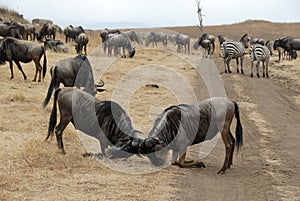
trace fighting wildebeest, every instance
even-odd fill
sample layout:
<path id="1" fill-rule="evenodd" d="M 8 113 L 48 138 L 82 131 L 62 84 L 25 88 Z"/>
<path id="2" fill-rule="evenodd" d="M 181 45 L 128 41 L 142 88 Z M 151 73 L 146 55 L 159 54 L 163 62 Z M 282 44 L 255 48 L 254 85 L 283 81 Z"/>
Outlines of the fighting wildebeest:
<path id="1" fill-rule="evenodd" d="M 226 149 L 224 165 L 217 173 L 223 173 L 232 166 L 235 144 L 239 150 L 243 143 L 243 131 L 240 119 L 239 107 L 235 101 L 220 97 L 215 97 L 203 101 L 196 105 L 192 105 L 182 104 L 170 107 L 164 110 L 157 118 L 147 138 L 143 141 L 141 151 L 142 154 L 146 155 L 155 166 L 162 166 L 166 161 L 169 150 L 172 150 L 172 164 L 185 168 L 197 166 L 200 167 L 206 167 L 201 161 L 185 161 L 186 153 L 188 147 L 214 138 L 220 131 Z M 237 122 L 236 127 L 235 140 L 230 130 L 230 126 L 235 115 Z"/>
<path id="2" fill-rule="evenodd" d="M 166 47 L 168 42 L 168 38 L 167 34 L 164 33 L 159 31 L 154 31 L 156 32 L 150 32 L 150 33 L 147 37 L 145 42 L 145 46 L 148 47 L 151 42 L 153 47 L 154 47 L 154 44 L 157 48 L 157 43 L 161 42 L 165 48 L 165 45 Z"/>
<path id="3" fill-rule="evenodd" d="M 114 49 L 114 55 L 117 56 L 119 52 L 118 53 L 119 48 L 122 48 L 122 51 L 121 56 L 126 58 L 125 49 L 129 52 L 129 57 L 131 58 L 134 56 L 135 52 L 135 48 L 132 47 L 131 42 L 129 38 L 125 33 L 120 33 L 122 34 L 118 34 L 110 35 L 108 39 L 104 42 L 107 46 L 108 50 L 108 55 L 111 56 L 112 54 L 112 49 Z"/>
<path id="4" fill-rule="evenodd" d="M 175 43 L 177 46 L 177 52 L 181 52 L 182 46 L 184 47 L 184 53 L 186 53 L 190 54 L 190 37 L 188 35 L 182 34 L 176 34 L 175 37 Z"/>
<path id="5" fill-rule="evenodd" d="M 88 36 L 84 33 L 80 33 L 82 34 L 79 34 L 77 38 L 74 41 L 75 51 L 76 49 L 77 54 L 81 54 L 84 49 L 85 56 L 86 54 L 87 56 L 87 45 L 89 41 L 89 40 Z"/>
<path id="6" fill-rule="evenodd" d="M 33 81 L 36 81 L 37 75 L 39 72 L 39 76 L 38 80 L 40 83 L 41 79 L 41 73 L 43 69 L 43 78 L 44 78 L 46 74 L 47 62 L 45 48 L 41 45 L 33 42 L 16 39 L 11 37 L 8 37 L 3 39 L 0 43 L 0 61 L 3 62 L 9 62 L 11 73 L 11 79 L 15 78 L 14 77 L 13 70 L 13 63 L 14 61 L 18 68 L 22 73 L 25 80 L 27 79 L 27 77 L 24 72 L 19 62 L 28 63 L 32 61 L 35 63 L 36 71 Z M 41 66 L 40 61 L 40 60 L 43 55 L 44 57 L 43 66 Z"/>
<path id="7" fill-rule="evenodd" d="M 138 154 L 138 149 L 133 147 L 132 145 L 134 141 L 138 141 L 136 133 L 138 132 L 132 126 L 131 119 L 120 105 L 112 101 L 102 101 L 79 89 L 67 87 L 65 88 L 57 89 L 54 94 L 54 100 L 49 122 L 48 133 L 46 140 L 52 135 L 55 127 L 55 132 L 59 151 L 65 155 L 65 151 L 62 138 L 63 131 L 70 122 L 74 125 L 75 129 L 79 130 L 86 134 L 99 140 L 102 155 L 106 156 L 106 149 L 109 146 L 113 146 L 118 148 L 124 150 L 123 154 L 118 154 L 118 157 L 129 157 L 133 154 Z M 57 117 L 57 105 L 58 103 L 60 114 L 60 122 L 56 127 Z"/>
<path id="8" fill-rule="evenodd" d="M 46 50 L 50 50 L 56 52 L 68 53 L 69 51 L 69 49 L 65 46 L 63 42 L 59 40 L 56 40 L 48 38 L 44 41 L 44 48 L 45 46 Z"/>
<path id="9" fill-rule="evenodd" d="M 97 87 L 101 87 L 104 86 L 104 82 L 101 79 L 99 84 L 94 84 L 94 79 L 91 64 L 86 56 L 80 54 L 75 57 L 64 59 L 57 62 L 52 66 L 50 70 L 51 76 L 51 80 L 46 97 L 43 104 L 44 109 L 49 102 L 53 89 L 58 89 L 61 82 L 65 87 L 72 87 L 74 86 L 79 88 L 83 87 L 85 91 L 95 97 L 97 91 Z"/>

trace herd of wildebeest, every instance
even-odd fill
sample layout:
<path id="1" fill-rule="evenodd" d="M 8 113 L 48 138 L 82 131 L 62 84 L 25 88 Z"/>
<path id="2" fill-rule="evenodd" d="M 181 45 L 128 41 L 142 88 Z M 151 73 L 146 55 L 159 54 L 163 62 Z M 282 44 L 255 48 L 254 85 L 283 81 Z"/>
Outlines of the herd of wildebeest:
<path id="1" fill-rule="evenodd" d="M 50 115 L 47 139 L 55 132 L 59 151 L 65 155 L 62 135 L 65 128 L 71 121 L 76 129 L 99 140 L 102 156 L 110 158 L 126 158 L 133 155 L 146 156 L 156 166 L 161 166 L 165 164 L 169 150 L 172 150 L 172 164 L 182 167 L 206 167 L 201 161 L 186 161 L 185 157 L 188 146 L 210 140 L 220 132 L 225 146 L 225 159 L 222 167 L 218 173 L 224 173 L 232 164 L 235 145 L 239 150 L 243 143 L 243 130 L 240 118 L 239 108 L 236 102 L 227 98 L 216 97 L 205 100 L 195 105 L 181 104 L 168 107 L 160 114 L 154 122 L 153 127 L 145 139 L 138 136 L 141 131 L 134 129 L 130 118 L 122 107 L 114 101 L 103 101 L 95 97 L 97 91 L 102 91 L 105 83 L 101 80 L 95 84 L 91 65 L 87 56 L 87 45 L 89 41 L 89 30 L 70 25 L 62 29 L 49 20 L 34 19 L 31 24 L 22 24 L 12 20 L 0 19 L 0 63 L 9 62 L 12 80 L 14 78 L 13 69 L 13 61 L 22 73 L 25 81 L 27 78 L 20 63 L 35 62 L 36 72 L 33 81 L 40 81 L 45 77 L 47 70 L 46 50 L 67 53 L 68 49 L 63 42 L 55 38 L 57 32 L 65 34 L 65 43 L 74 43 L 77 56 L 58 61 L 50 68 L 51 82 L 43 105 L 44 109 L 49 102 L 54 90 L 53 107 Z M 259 64 L 263 63 L 263 76 L 268 78 L 268 64 L 273 50 L 279 50 L 279 61 L 283 54 L 290 59 L 297 59 L 297 50 L 300 50 L 300 40 L 292 37 L 286 37 L 270 41 L 259 38 L 255 38 L 244 34 L 239 41 L 234 41 L 219 35 L 220 51 L 219 56 L 223 59 L 226 73 L 231 73 L 230 66 L 230 61 L 235 58 L 237 62 L 237 72 L 244 73 L 243 66 L 243 59 L 246 54 L 250 54 L 251 68 L 251 77 L 253 77 L 253 65 L 256 60 L 257 76 L 259 78 Z M 100 33 L 103 50 L 109 56 L 135 57 L 135 44 L 157 47 L 160 42 L 162 46 L 167 46 L 170 42 L 176 45 L 176 52 L 190 54 L 190 46 L 191 40 L 189 36 L 181 33 L 170 34 L 160 31 L 139 32 L 135 31 L 125 31 L 104 29 Z M 202 48 L 204 57 L 211 57 L 215 50 L 215 36 L 203 32 L 193 45 L 194 49 Z M 236 118 L 235 139 L 230 130 L 230 126 L 234 117 Z M 57 125 L 57 105 L 59 105 L 60 121 Z M 39 63 L 43 56 L 43 66 Z M 60 82 L 65 86 L 60 89 Z M 247 50 L 250 42 L 251 47 Z"/>

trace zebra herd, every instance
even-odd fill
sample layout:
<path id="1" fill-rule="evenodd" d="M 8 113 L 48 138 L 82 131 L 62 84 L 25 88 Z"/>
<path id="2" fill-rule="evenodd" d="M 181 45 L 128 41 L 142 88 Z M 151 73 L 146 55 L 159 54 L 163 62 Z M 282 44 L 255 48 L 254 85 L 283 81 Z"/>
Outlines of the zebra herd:
<path id="1" fill-rule="evenodd" d="M 271 41 L 266 41 L 260 38 L 252 38 L 245 34 L 240 40 L 239 42 L 231 40 L 225 39 L 220 35 L 218 36 L 220 44 L 220 56 L 224 59 L 225 73 L 231 73 L 230 66 L 230 62 L 232 59 L 236 59 L 237 67 L 237 73 L 239 73 L 239 60 L 240 64 L 241 73 L 244 74 L 243 66 L 244 56 L 249 53 L 251 66 L 251 77 L 253 77 L 253 65 L 256 60 L 256 67 L 257 77 L 260 77 L 259 73 L 259 69 L 260 63 L 262 63 L 263 69 L 263 77 L 268 77 L 268 67 L 270 58 L 273 54 L 273 50 L 278 50 L 279 54 L 279 60 L 280 62 L 281 53 L 285 51 L 290 55 L 291 59 L 296 59 L 297 55 L 297 50 L 300 50 L 300 39 L 290 38 L 292 37 L 287 37 L 280 39 L 276 39 L 275 42 Z M 249 41 L 251 46 L 248 53 L 246 51 Z"/>

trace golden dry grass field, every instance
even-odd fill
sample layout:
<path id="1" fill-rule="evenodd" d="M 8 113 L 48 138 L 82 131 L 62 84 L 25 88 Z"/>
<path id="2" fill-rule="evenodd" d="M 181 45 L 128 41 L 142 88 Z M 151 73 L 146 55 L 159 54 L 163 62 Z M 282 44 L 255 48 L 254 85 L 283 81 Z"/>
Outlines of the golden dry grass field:
<path id="1" fill-rule="evenodd" d="M 41 107 L 51 79 L 49 69 L 43 82 L 37 83 L 31 81 L 35 72 L 34 63 L 21 64 L 29 80 L 25 80 L 14 65 L 15 78 L 11 81 L 8 63 L 0 67 L 0 200 L 7 200 L 300 200 L 299 170 L 300 166 L 299 154 L 300 96 L 299 92 L 300 60 L 276 62 L 277 52 L 271 59 L 269 78 L 250 78 L 249 56 L 245 60 L 245 75 L 224 73 L 223 61 L 218 55 L 219 49 L 218 45 L 211 60 L 202 58 L 201 51 L 192 50 L 192 55 L 177 53 L 174 45 L 169 44 L 167 48 L 146 48 L 142 46 L 136 46 L 137 51 L 134 59 L 124 58 L 108 57 L 102 53 L 99 31 L 89 35 L 88 57 L 92 65 L 95 79 L 103 79 L 105 83 L 105 91 L 96 95 L 100 100 L 113 100 L 121 104 L 131 117 L 134 127 L 144 132 L 144 138 L 158 115 L 165 107 L 184 102 L 189 103 L 211 97 L 205 82 L 215 76 L 222 81 L 227 96 L 236 100 L 240 106 L 241 118 L 244 129 L 244 146 L 240 154 L 235 154 L 233 167 L 223 175 L 216 175 L 224 159 L 224 145 L 220 137 L 214 150 L 202 161 L 207 165 L 207 169 L 184 169 L 174 166 L 167 166 L 162 169 L 154 168 L 147 158 L 132 157 L 128 159 L 120 159 L 116 160 L 87 158 L 81 157 L 87 150 L 78 133 L 70 123 L 63 135 L 67 155 L 62 155 L 58 153 L 55 137 L 45 142 L 49 117 L 52 107 L 52 100 L 45 110 Z M 300 38 L 299 24 L 279 24 L 257 21 L 250 21 L 239 24 L 205 28 L 206 31 L 215 35 L 221 34 L 228 38 L 237 39 L 245 33 L 269 39 L 290 35 Z M 47 51 L 48 69 L 56 62 L 76 55 L 72 45 L 68 44 L 70 54 L 62 54 Z M 196 27 L 175 27 L 166 29 L 192 35 L 194 42 L 199 35 Z M 195 145 L 189 149 L 187 158 L 197 159 L 202 145 Z M 212 66 L 216 67 L 217 74 L 200 74 Z M 97 142 L 90 139 L 89 150 L 98 151 Z M 159 88 L 143 85 L 145 79 L 149 85 L 159 83 Z M 189 90 L 196 94 L 195 100 L 188 95 Z M 235 62 L 231 61 L 231 67 L 235 73 Z M 200 71 L 194 64 L 200 64 Z M 128 87 L 135 90 L 127 92 Z M 63 36 L 58 36 L 63 41 Z"/>

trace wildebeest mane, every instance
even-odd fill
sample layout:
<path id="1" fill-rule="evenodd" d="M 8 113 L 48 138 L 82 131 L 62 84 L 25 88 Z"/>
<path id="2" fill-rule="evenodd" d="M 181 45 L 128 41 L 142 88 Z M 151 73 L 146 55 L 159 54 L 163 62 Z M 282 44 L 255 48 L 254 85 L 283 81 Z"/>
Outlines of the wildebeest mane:
<path id="1" fill-rule="evenodd" d="M 189 107 L 187 105 L 182 104 L 177 106 L 172 106 L 164 110 L 162 114 L 160 114 L 156 120 L 152 129 L 149 134 L 149 137 L 160 138 L 158 139 L 162 141 L 166 144 L 164 145 L 169 145 L 175 138 L 178 132 L 182 129 L 181 125 L 184 121 L 183 120 L 184 118 L 188 118 L 186 114 L 185 113 L 185 107 Z"/>
<path id="2" fill-rule="evenodd" d="M 130 137 L 135 137 L 134 134 L 134 130 L 131 123 L 129 116 L 127 116 L 125 111 L 116 103 L 112 101 L 96 101 L 95 105 L 96 109 L 96 114 L 98 121 L 99 124 L 102 131 L 113 145 L 116 145 L 121 138 L 123 142 L 125 140 L 130 140 Z"/>
<path id="3" fill-rule="evenodd" d="M 152 129 L 149 134 L 149 137 L 153 137 L 163 141 L 165 145 L 169 145 L 176 137 L 179 132 L 185 132 L 188 138 L 187 140 L 190 145 L 198 143 L 204 141 L 205 137 L 209 139 L 212 137 L 216 131 L 217 127 L 216 127 L 214 119 L 212 119 L 211 112 L 212 114 L 211 104 L 197 105 L 180 104 L 176 106 L 172 106 L 164 110 L 162 114 L 157 118 Z M 199 132 L 203 132 L 209 134 L 206 136 L 196 135 Z M 209 130 L 210 127 L 213 130 Z"/>

